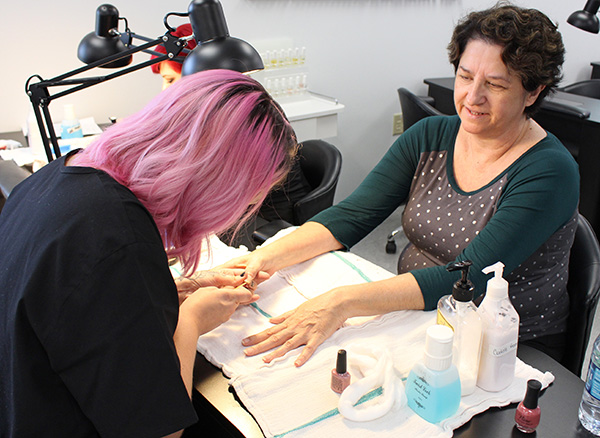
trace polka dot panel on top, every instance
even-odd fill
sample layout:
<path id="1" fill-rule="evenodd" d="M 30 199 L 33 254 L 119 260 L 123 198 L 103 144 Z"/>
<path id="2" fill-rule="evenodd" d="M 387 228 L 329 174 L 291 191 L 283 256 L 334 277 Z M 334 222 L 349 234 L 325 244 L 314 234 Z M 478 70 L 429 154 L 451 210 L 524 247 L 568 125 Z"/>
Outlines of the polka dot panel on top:
<path id="1" fill-rule="evenodd" d="M 503 186 L 506 182 L 505 178 L 501 178 L 493 184 L 476 193 L 464 194 L 457 192 L 449 182 L 446 171 L 447 152 L 443 151 L 435 151 L 422 154 L 413 179 L 409 196 L 403 216 L 403 229 L 413 248 L 408 247 L 402 256 L 399 266 L 403 272 L 434 265 L 443 265 L 455 259 L 462 251 L 481 231 L 494 213 Z"/>

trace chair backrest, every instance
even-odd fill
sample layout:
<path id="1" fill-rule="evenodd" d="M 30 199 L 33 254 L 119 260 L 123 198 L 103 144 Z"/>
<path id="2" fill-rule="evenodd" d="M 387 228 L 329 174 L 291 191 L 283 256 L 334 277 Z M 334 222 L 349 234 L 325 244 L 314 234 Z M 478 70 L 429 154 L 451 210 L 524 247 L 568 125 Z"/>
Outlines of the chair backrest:
<path id="1" fill-rule="evenodd" d="M 28 177 L 31 173 L 19 166 L 12 160 L 4 160 L 0 159 L 0 212 L 4 204 L 5 200 L 10 194 L 15 186 Z"/>
<path id="2" fill-rule="evenodd" d="M 441 112 L 426 102 L 421 98 L 405 88 L 399 88 L 398 91 L 402 113 L 404 130 L 408 129 L 412 125 L 423 118 L 435 115 L 444 115 Z"/>
<path id="3" fill-rule="evenodd" d="M 559 90 L 564 92 L 593 98 L 600 99 L 600 79 L 591 79 L 578 82 L 559 88 Z"/>
<path id="4" fill-rule="evenodd" d="M 569 277 L 567 287 L 570 300 L 570 313 L 567 330 L 567 345 L 565 356 L 561 362 L 567 368 L 579 377 L 580 375 L 588 343 L 600 292 L 600 248 L 597 238 L 591 225 L 580 213 L 578 219 L 578 224 L 570 255 L 569 268 Z"/>
<path id="5" fill-rule="evenodd" d="M 339 150 L 333 145 L 322 140 L 309 140 L 302 142 L 298 153 L 300 166 L 306 178 L 312 189 L 306 196 L 296 202 L 294 206 L 294 225 L 301 225 L 313 216 L 324 209 L 332 205 L 341 170 L 342 160 L 342 156 Z"/>

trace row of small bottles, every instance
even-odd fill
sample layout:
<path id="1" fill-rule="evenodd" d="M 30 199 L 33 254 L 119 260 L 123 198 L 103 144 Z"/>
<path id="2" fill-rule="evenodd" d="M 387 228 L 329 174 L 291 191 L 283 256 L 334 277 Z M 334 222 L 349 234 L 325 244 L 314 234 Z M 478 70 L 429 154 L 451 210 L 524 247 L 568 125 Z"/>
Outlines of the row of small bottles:
<path id="1" fill-rule="evenodd" d="M 486 295 L 478 309 L 472 301 L 474 288 L 467 276 L 471 261 L 453 263 L 447 269 L 462 272 L 461 279 L 454 284 L 452 294 L 442 297 L 438 302 L 437 324 L 427 330 L 425 353 L 424 359 L 413 367 L 406 383 L 406 393 L 409 407 L 427 421 L 436 423 L 453 415 L 459 408 L 461 396 L 472 394 L 477 386 L 486 391 L 493 392 L 501 391 L 510 385 L 514 380 L 519 327 L 519 316 L 510 301 L 508 294 L 508 283 L 502 276 L 504 265 L 499 262 L 482 270 L 485 274 L 493 272 L 494 276 L 488 281 Z"/>
<path id="2" fill-rule="evenodd" d="M 266 70 L 284 68 L 299 66 L 305 64 L 306 58 L 306 47 L 294 47 L 296 48 L 291 48 L 276 50 L 268 50 L 262 53 L 261 56 L 264 66 Z"/>
<path id="3" fill-rule="evenodd" d="M 279 97 L 299 95 L 303 94 L 307 92 L 307 74 L 298 74 L 296 75 L 292 75 L 277 77 L 270 77 L 264 80 L 264 85 L 267 92 L 276 98 Z"/>

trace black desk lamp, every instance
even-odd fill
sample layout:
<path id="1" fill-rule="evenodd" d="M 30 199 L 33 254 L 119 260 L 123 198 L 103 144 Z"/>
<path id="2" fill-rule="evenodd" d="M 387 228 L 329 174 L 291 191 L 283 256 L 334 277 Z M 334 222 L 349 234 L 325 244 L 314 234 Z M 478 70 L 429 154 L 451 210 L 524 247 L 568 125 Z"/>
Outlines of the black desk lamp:
<path id="1" fill-rule="evenodd" d="M 571 14 L 567 20 L 568 23 L 583 30 L 593 33 L 599 33 L 599 21 L 596 15 L 600 7 L 600 0 L 587 0 L 587 1 L 583 10 L 577 11 Z"/>
<path id="2" fill-rule="evenodd" d="M 38 75 L 31 76 L 26 83 L 26 91 L 31 101 L 46 153 L 49 162 L 53 160 L 53 151 L 56 158 L 61 156 L 57 138 L 48 107 L 51 101 L 58 98 L 97 84 L 169 59 L 181 62 L 177 57 L 184 49 L 191 37 L 197 41 L 197 47 L 189 53 L 182 65 L 182 75 L 188 75 L 200 71 L 212 69 L 228 69 L 246 73 L 264 68 L 261 57 L 251 45 L 242 40 L 230 37 L 221 4 L 218 0 L 192 0 L 186 13 L 169 12 L 163 19 L 167 32 L 154 40 L 131 32 L 125 18 L 120 18 L 118 11 L 114 6 L 107 4 L 100 5 L 96 11 L 96 31 L 85 36 L 78 47 L 78 58 L 88 65 L 46 80 Z M 167 24 L 170 15 L 189 17 L 193 32 L 189 37 L 177 38 L 171 34 L 177 30 Z M 122 69 L 107 75 L 79 78 L 72 77 L 97 67 Z M 155 55 L 158 57 L 127 67 L 132 61 L 132 55 L 141 51 Z M 51 95 L 48 88 L 57 86 L 73 86 Z M 163 44 L 166 50 L 166 55 L 149 49 L 159 44 Z M 118 20 L 124 20 L 126 29 L 123 34 L 118 31 Z M 147 43 L 137 46 L 132 44 L 134 37 Z M 39 79 L 39 82 L 30 83 L 33 78 Z"/>

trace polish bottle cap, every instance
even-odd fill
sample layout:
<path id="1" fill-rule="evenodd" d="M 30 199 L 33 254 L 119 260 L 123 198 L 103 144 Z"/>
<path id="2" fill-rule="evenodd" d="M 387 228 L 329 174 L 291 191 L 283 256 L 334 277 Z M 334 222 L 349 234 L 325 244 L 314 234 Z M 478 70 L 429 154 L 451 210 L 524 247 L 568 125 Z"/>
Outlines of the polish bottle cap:
<path id="1" fill-rule="evenodd" d="M 461 302 L 468 302 L 473 300 L 474 290 L 474 285 L 468 278 L 469 269 L 472 264 L 473 263 L 468 260 L 452 263 L 445 268 L 450 272 L 461 270 L 461 279 L 454 283 L 452 293 L 454 299 Z"/>
<path id="2" fill-rule="evenodd" d="M 346 352 L 343 348 L 338 351 L 336 365 L 336 371 L 338 374 L 342 374 L 346 373 L 347 369 L 347 359 Z"/>
<path id="3" fill-rule="evenodd" d="M 442 371 L 448 369 L 452 363 L 452 357 L 453 339 L 454 333 L 449 327 L 442 325 L 433 325 L 428 328 L 426 333 L 425 354 L 425 365 L 430 369 L 436 371 Z"/>
<path id="4" fill-rule="evenodd" d="M 527 389 L 525 397 L 523 401 L 524 406 L 529 409 L 534 409 L 538 407 L 538 401 L 539 395 L 541 388 L 541 384 L 538 380 L 532 379 L 527 381 Z"/>

